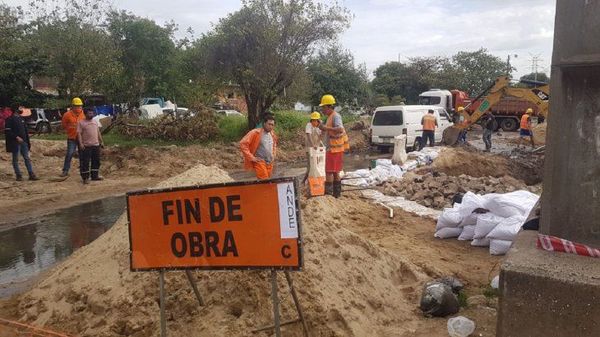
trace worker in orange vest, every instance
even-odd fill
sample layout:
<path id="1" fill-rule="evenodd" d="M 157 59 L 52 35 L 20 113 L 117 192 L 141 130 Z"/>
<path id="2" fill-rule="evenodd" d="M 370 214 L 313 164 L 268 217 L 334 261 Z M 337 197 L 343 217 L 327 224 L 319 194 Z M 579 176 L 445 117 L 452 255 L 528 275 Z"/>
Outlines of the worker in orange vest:
<path id="1" fill-rule="evenodd" d="M 533 109 L 532 108 L 528 108 L 525 113 L 521 118 L 520 125 L 520 136 L 519 140 L 518 147 L 520 147 L 522 142 L 529 136 L 531 143 L 533 149 L 535 147 L 534 142 L 531 121 L 531 114 L 533 113 Z"/>
<path id="2" fill-rule="evenodd" d="M 349 150 L 349 145 L 348 138 L 343 125 L 342 117 L 333 109 L 336 102 L 334 96 L 327 94 L 322 97 L 320 104 L 322 111 L 327 117 L 327 122 L 318 127 L 325 132 L 326 158 L 326 179 L 325 192 L 337 198 L 341 197 L 341 178 L 340 173 L 343 169 L 343 155 L 345 151 Z"/>
<path id="3" fill-rule="evenodd" d="M 274 116 L 269 112 L 264 115 L 263 126 L 252 130 L 247 133 L 240 142 L 240 149 L 244 158 L 244 165 L 245 169 L 254 171 L 258 180 L 269 179 L 272 175 L 273 165 L 276 154 L 277 139 L 274 132 L 275 122 Z"/>
<path id="4" fill-rule="evenodd" d="M 63 115 L 61 123 L 63 129 L 67 135 L 67 150 L 64 161 L 61 177 L 67 177 L 70 169 L 72 158 L 76 150 L 78 150 L 77 131 L 77 126 L 79 122 L 85 119 L 83 112 L 83 102 L 78 96 L 72 99 L 71 108 Z"/>
<path id="5" fill-rule="evenodd" d="M 423 128 L 422 139 L 422 147 L 425 147 L 429 139 L 430 146 L 433 147 L 435 142 L 435 129 L 438 125 L 437 119 L 434 115 L 434 110 L 430 109 L 427 114 L 422 117 L 421 123 Z"/>

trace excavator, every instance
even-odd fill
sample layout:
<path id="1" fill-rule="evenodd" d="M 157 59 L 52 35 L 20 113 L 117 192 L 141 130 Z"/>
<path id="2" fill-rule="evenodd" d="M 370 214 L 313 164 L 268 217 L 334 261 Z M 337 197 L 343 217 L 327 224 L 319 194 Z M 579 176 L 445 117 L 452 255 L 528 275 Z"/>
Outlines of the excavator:
<path id="1" fill-rule="evenodd" d="M 538 108 L 538 115 L 546 118 L 548 114 L 549 96 L 549 85 L 546 83 L 522 80 L 521 83 L 541 85 L 535 88 L 519 88 L 510 86 L 510 78 L 507 76 L 501 76 L 496 79 L 494 83 L 487 88 L 470 103 L 460 114 L 461 119 L 466 122 L 457 124 L 444 130 L 443 137 L 443 143 L 450 146 L 456 144 L 461 133 L 465 129 L 476 123 L 481 118 L 484 113 L 506 96 L 524 99 L 534 103 Z M 487 94 L 486 97 L 471 115 L 467 111 L 469 106 L 480 99 Z"/>

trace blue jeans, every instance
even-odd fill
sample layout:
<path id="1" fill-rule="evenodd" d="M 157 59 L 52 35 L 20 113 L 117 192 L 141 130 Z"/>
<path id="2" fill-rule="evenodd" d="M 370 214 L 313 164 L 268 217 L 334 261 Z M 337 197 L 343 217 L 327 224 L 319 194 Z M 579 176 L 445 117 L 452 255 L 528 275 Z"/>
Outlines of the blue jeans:
<path id="1" fill-rule="evenodd" d="M 19 153 L 21 153 L 25 163 L 28 172 L 30 176 L 33 175 L 33 170 L 31 162 L 29 155 L 29 148 L 27 142 L 22 142 L 24 143 L 19 144 L 13 149 L 12 154 L 12 161 L 15 174 L 18 177 L 22 176 L 21 172 L 19 168 L 18 159 Z"/>
<path id="2" fill-rule="evenodd" d="M 70 169 L 73 156 L 76 150 L 78 150 L 78 142 L 75 140 L 68 139 L 67 142 L 67 150 L 64 162 L 63 171 L 64 172 L 68 173 Z"/>

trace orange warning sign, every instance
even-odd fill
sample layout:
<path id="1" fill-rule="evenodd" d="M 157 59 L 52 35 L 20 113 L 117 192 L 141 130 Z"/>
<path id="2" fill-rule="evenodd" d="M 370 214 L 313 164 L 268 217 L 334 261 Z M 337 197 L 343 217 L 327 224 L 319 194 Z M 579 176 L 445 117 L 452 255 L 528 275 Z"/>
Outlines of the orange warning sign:
<path id="1" fill-rule="evenodd" d="M 215 269 L 282 268 L 296 270 L 302 267 L 300 219 L 295 181 L 292 177 L 272 180 L 248 183 L 236 183 L 134 192 L 127 193 L 130 243 L 131 270 L 176 269 L 182 268 Z"/>

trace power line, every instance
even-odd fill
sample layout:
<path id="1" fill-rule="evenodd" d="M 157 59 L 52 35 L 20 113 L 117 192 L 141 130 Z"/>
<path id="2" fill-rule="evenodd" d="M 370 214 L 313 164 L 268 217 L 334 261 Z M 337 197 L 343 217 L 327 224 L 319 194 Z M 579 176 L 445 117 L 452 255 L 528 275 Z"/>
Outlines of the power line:
<path id="1" fill-rule="evenodd" d="M 541 54 L 534 55 L 530 53 L 531 59 L 529 60 L 531 63 L 531 71 L 534 75 L 534 81 L 538 81 L 537 80 L 538 71 L 539 63 L 544 61 L 543 60 L 541 57 Z"/>

